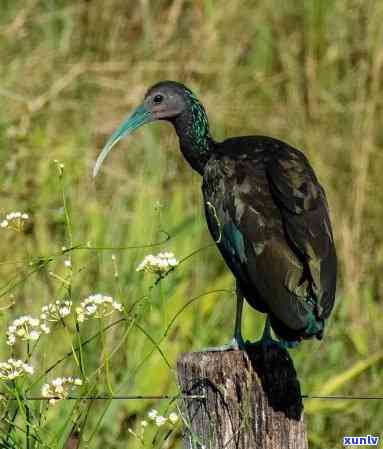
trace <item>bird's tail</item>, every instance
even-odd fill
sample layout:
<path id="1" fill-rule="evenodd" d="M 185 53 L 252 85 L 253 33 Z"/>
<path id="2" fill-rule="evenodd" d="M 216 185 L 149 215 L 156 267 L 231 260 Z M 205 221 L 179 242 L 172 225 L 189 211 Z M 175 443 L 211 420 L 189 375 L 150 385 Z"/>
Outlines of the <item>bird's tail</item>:
<path id="1" fill-rule="evenodd" d="M 281 342 L 286 348 L 293 348 L 297 346 L 302 340 L 307 339 L 313 338 L 315 337 L 320 340 L 323 338 L 324 328 L 324 320 L 315 316 L 314 313 L 309 313 L 308 319 L 306 327 L 298 330 L 292 329 L 287 326 L 280 320 L 274 316 L 270 314 L 270 322 L 271 326 Z"/>

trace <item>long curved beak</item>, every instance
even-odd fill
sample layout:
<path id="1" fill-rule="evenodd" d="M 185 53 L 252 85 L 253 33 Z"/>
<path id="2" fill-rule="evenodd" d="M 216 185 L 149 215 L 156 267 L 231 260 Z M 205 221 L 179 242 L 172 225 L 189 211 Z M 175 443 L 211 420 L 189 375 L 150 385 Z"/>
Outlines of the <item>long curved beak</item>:
<path id="1" fill-rule="evenodd" d="M 103 162 L 106 158 L 115 144 L 141 126 L 154 120 L 152 113 L 145 108 L 144 105 L 140 105 L 132 114 L 131 116 L 124 121 L 118 129 L 114 132 L 105 145 L 102 150 L 95 163 L 93 171 L 93 177 L 96 177 Z"/>

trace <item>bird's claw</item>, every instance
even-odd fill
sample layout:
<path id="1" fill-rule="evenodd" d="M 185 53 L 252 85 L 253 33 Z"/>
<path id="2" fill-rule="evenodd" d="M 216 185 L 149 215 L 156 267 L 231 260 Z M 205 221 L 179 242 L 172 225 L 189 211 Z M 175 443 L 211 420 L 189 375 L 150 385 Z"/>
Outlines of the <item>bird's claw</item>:
<path id="1" fill-rule="evenodd" d="M 261 339 L 255 342 L 251 342 L 247 340 L 245 343 L 245 347 L 248 351 L 249 350 L 255 349 L 261 347 L 265 352 L 273 347 L 275 347 L 285 350 L 297 347 L 299 343 L 300 342 L 290 342 L 282 340 L 276 340 L 272 338 L 261 338 Z"/>
<path id="2" fill-rule="evenodd" d="M 234 337 L 231 342 L 222 346 L 216 347 L 209 347 L 202 350 L 201 352 L 217 352 L 232 351 L 245 350 L 246 348 L 246 344 L 242 338 L 243 337 Z"/>

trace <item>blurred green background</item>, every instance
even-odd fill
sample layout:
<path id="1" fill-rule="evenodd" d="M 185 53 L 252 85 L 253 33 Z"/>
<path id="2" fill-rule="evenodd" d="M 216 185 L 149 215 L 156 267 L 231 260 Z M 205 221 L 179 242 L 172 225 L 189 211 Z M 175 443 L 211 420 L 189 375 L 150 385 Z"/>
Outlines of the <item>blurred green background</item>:
<path id="1" fill-rule="evenodd" d="M 177 138 L 169 125 L 162 123 L 148 125 L 118 147 L 108 159 L 95 183 L 90 174 L 98 151 L 122 118 L 140 102 L 148 86 L 164 78 L 182 81 L 195 91 L 208 110 L 213 137 L 220 140 L 233 135 L 262 134 L 278 137 L 305 151 L 327 192 L 336 239 L 340 271 L 337 302 L 323 342 L 310 341 L 291 351 L 304 394 L 383 394 L 382 349 L 383 190 L 382 176 L 383 162 L 383 2 L 376 0 L 229 0 L 136 0 L 0 0 L 0 219 L 14 209 L 28 212 L 33 219 L 22 234 L 0 229 L 0 323 L 4 336 L 0 343 L 1 359 L 8 357 L 9 349 L 5 344 L 5 330 L 10 320 L 22 314 L 39 314 L 41 305 L 61 298 L 66 286 L 57 277 L 70 278 L 72 301 L 77 302 L 98 291 L 111 294 L 130 308 L 138 300 L 133 319 L 158 343 L 171 319 L 190 299 L 213 290 L 227 290 L 200 297 L 178 317 L 160 347 L 173 368 L 179 353 L 225 342 L 231 337 L 234 309 L 233 280 L 214 245 L 197 252 L 157 286 L 149 289 L 155 279 L 134 271 L 145 254 L 171 249 L 179 259 L 211 243 L 202 211 L 199 176 L 189 168 L 179 152 Z M 175 376 L 148 338 L 137 327 L 125 325 L 109 331 L 101 348 L 96 342 L 84 351 L 87 367 L 93 378 L 96 391 L 105 391 L 109 381 L 115 392 L 146 394 L 176 394 Z M 380 434 L 383 424 L 382 401 L 342 401 L 306 400 L 305 405 L 310 448 L 340 447 L 343 435 Z M 163 412 L 170 405 L 165 401 L 118 401 L 93 404 L 83 432 L 90 448 L 139 448 L 141 443 L 129 433 L 153 406 Z M 61 247 L 73 243 L 101 247 L 139 246 L 163 240 L 165 230 L 172 239 L 157 248 L 73 251 L 70 255 L 54 256 L 52 262 L 29 277 L 31 258 L 59 253 Z M 69 350 L 73 338 L 60 328 L 35 353 L 35 366 L 44 369 Z M 74 415 L 80 406 L 62 402 L 49 412 L 45 428 L 48 435 L 69 432 L 68 416 Z M 264 317 L 247 308 L 243 334 L 252 340 L 260 336 Z M 148 438 L 147 447 L 181 448 L 178 430 L 165 440 Z M 58 376 L 75 372 L 75 363 L 70 359 L 51 374 Z M 71 220 L 71 230 L 65 223 L 62 186 L 67 197 Z M 108 376 L 100 364 L 115 348 Z M 65 165 L 62 185 L 54 159 Z M 86 336 L 99 327 L 96 322 L 83 329 Z M 69 275 L 63 261 L 71 256 L 72 268 Z"/>

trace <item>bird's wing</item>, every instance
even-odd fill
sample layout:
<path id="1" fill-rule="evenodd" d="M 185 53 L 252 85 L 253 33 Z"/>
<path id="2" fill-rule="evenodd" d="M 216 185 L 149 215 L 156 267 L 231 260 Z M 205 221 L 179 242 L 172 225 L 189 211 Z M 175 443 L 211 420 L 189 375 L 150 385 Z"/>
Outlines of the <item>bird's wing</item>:
<path id="1" fill-rule="evenodd" d="M 303 154 L 284 144 L 273 148 L 262 149 L 262 141 L 249 140 L 249 146 L 256 149 L 245 154 L 235 154 L 236 141 L 229 142 L 235 149 L 229 154 L 211 158 L 205 169 L 203 188 L 208 226 L 226 262 L 246 290 L 245 295 L 254 307 L 262 311 L 269 310 L 289 328 L 298 330 L 308 326 L 310 310 L 315 310 L 315 318 L 327 318 L 334 304 L 336 273 L 336 258 L 325 194 L 307 160 Z"/>
<path id="2" fill-rule="evenodd" d="M 289 148 L 289 151 L 282 151 L 267 160 L 266 171 L 271 193 L 281 213 L 285 232 L 290 240 L 290 244 L 295 250 L 303 261 L 307 264 L 312 282 L 311 287 L 317 303 L 318 316 L 325 318 L 329 315 L 334 301 L 336 276 L 336 258 L 327 201 L 325 194 L 305 156 L 301 152 Z"/>

